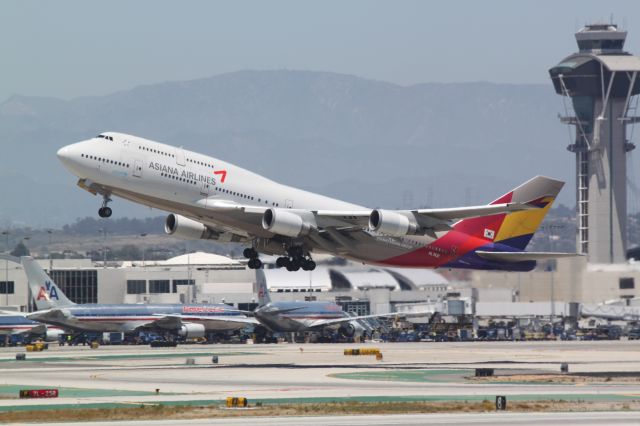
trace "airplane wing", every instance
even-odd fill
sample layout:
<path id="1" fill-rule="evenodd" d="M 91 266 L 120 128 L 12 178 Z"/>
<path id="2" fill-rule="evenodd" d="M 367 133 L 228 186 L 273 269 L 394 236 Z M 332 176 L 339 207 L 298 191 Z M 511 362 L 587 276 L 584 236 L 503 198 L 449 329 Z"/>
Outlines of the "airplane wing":
<path id="1" fill-rule="evenodd" d="M 401 313 L 395 312 L 397 313 L 375 314 L 359 316 L 353 316 L 341 318 L 325 320 L 318 320 L 310 324 L 308 328 L 318 328 L 349 322 L 356 320 L 363 320 L 375 318 L 410 317 L 416 317 L 428 315 L 432 315 L 434 312 Z"/>
<path id="2" fill-rule="evenodd" d="M 178 329 L 186 322 L 195 321 L 203 323 L 207 323 L 214 328 L 216 324 L 227 325 L 231 324 L 241 326 L 258 325 L 259 323 L 255 318 L 251 318 L 238 316 L 227 316 L 223 315 L 217 316 L 180 315 L 163 315 L 157 314 L 158 319 L 145 324 L 145 327 L 156 327 L 166 329 Z"/>
<path id="3" fill-rule="evenodd" d="M 262 223 L 266 213 L 269 209 L 277 213 L 293 214 L 299 216 L 310 231 L 304 238 L 317 247 L 329 252 L 348 251 L 352 249 L 354 232 L 358 234 L 360 239 L 370 237 L 369 219 L 375 210 L 370 209 L 352 210 L 312 210 L 244 204 L 212 197 L 206 197 L 195 201 L 194 205 L 185 209 L 184 205 L 176 205 L 175 210 L 190 219 L 204 224 L 216 237 L 220 241 L 243 242 L 255 237 L 271 238 L 275 236 L 292 237 L 265 228 Z M 527 203 L 504 203 L 496 204 L 456 208 L 401 210 L 384 210 L 385 215 L 404 216 L 417 225 L 414 234 L 433 235 L 437 231 L 449 230 L 453 221 L 468 218 L 531 209 L 540 207 Z M 139 195 L 120 189 L 108 187 L 100 187 L 101 191 L 114 194 L 133 201 L 166 210 L 168 206 L 150 197 L 143 198 Z"/>
<path id="4" fill-rule="evenodd" d="M 11 334 L 17 335 L 22 334 L 41 334 L 45 333 L 47 329 L 46 325 L 42 324 L 38 324 L 40 325 L 36 325 L 29 329 L 19 329 L 12 330 Z"/>
<path id="5" fill-rule="evenodd" d="M 452 221 L 476 217 L 533 209 L 538 207 L 524 203 L 503 203 L 498 204 L 453 208 L 431 209 L 399 210 L 391 210 L 390 212 L 407 217 L 413 217 L 423 233 L 448 230 Z M 319 228 L 327 228 L 354 227 L 362 229 L 369 229 L 369 220 L 373 210 L 353 211 L 324 211 L 320 210 L 313 212 L 316 218 L 316 222 Z"/>
<path id="6" fill-rule="evenodd" d="M 489 260 L 507 262 L 536 261 L 570 257 L 576 257 L 583 256 L 583 254 L 575 253 L 551 252 L 507 252 L 477 251 L 474 253 L 483 258 Z"/>
<path id="7" fill-rule="evenodd" d="M 405 216 L 412 215 L 423 230 L 445 230 L 450 229 L 449 222 L 469 218 L 539 208 L 525 203 L 503 203 L 499 204 L 454 208 L 403 210 L 390 211 Z M 369 219 L 373 211 L 368 209 L 351 211 L 315 210 L 310 211 L 297 209 L 275 209 L 284 210 L 296 214 L 310 221 L 316 231 L 322 231 L 328 228 L 339 230 L 369 230 Z M 268 207 L 244 205 L 222 200 L 211 201 L 207 199 L 202 199 L 197 203 L 211 211 L 241 214 L 247 217 L 252 217 L 254 223 L 264 215 Z"/>

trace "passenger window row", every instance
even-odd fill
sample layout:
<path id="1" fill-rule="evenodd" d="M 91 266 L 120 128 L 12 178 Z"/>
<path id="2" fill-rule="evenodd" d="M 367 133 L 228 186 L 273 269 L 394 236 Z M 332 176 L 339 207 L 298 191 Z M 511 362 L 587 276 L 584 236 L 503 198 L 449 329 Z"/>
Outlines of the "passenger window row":
<path id="1" fill-rule="evenodd" d="M 187 157 L 187 162 L 188 162 L 200 165 L 205 167 L 214 168 L 214 166 L 201 161 L 195 160 L 188 158 Z"/>
<path id="2" fill-rule="evenodd" d="M 222 193 L 223 193 L 253 201 L 255 197 L 244 194 L 222 188 L 214 188 L 214 190 L 216 190 Z M 279 203 L 273 202 L 270 204 L 275 207 L 279 207 Z M 265 204 L 269 204 L 268 200 L 265 200 Z M 260 198 L 256 201 L 261 202 Z"/>
<path id="3" fill-rule="evenodd" d="M 81 157 L 102 162 L 111 164 L 123 167 L 129 168 L 130 166 L 129 164 L 116 161 L 108 159 L 102 157 L 98 157 L 91 155 L 85 154 L 81 154 Z"/>
<path id="4" fill-rule="evenodd" d="M 169 157 L 175 157 L 175 155 L 173 154 L 167 153 L 159 150 L 148 148 L 144 146 L 139 145 L 138 147 L 140 150 L 144 150 L 150 152 L 151 152 Z"/>
<path id="5" fill-rule="evenodd" d="M 195 181 L 183 178 L 170 174 L 165 173 L 161 173 L 161 177 L 166 177 L 177 181 L 189 183 L 195 185 L 198 183 Z"/>

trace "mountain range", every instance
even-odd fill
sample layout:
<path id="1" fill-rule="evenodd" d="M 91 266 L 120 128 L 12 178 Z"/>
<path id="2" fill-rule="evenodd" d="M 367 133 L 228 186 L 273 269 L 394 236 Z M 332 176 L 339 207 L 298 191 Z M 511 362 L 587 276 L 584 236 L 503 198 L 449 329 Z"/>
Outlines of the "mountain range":
<path id="1" fill-rule="evenodd" d="M 15 95 L 0 104 L 0 226 L 20 225 L 54 227 L 73 222 L 77 217 L 95 216 L 100 200 L 75 187 L 75 178 L 61 166 L 55 154 L 61 146 L 97 135 L 103 131 L 120 131 L 187 148 L 229 161 L 278 181 L 372 207 L 402 208 L 486 203 L 536 174 L 543 174 L 569 181 L 559 201 L 572 206 L 575 202 L 572 188 L 574 159 L 565 149 L 569 141 L 567 130 L 556 118 L 563 104 L 550 85 L 520 85 L 479 82 L 450 84 L 430 83 L 405 86 L 329 72 L 276 70 L 272 71 L 240 71 L 197 80 L 146 85 L 104 96 L 81 97 L 69 100 Z M 116 215 L 142 217 L 159 215 L 120 199 L 111 204 Z"/>

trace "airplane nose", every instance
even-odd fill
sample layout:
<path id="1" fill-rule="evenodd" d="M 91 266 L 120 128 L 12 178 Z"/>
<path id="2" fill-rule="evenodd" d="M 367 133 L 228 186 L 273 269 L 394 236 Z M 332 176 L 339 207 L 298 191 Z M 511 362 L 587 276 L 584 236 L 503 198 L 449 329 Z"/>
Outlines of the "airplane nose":
<path id="1" fill-rule="evenodd" d="M 69 150 L 68 146 L 66 146 L 59 149 L 56 154 L 58 158 L 62 161 L 69 158 Z"/>
<path id="2" fill-rule="evenodd" d="M 58 150 L 56 154 L 58 158 L 66 168 L 75 173 L 81 165 L 80 159 L 82 150 L 82 143 L 77 143 L 73 144 L 64 146 Z"/>

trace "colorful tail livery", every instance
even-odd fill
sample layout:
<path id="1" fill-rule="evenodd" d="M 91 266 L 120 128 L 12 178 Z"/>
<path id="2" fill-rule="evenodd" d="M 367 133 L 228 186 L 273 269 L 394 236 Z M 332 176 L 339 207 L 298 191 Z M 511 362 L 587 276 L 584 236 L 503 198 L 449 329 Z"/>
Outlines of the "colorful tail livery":
<path id="1" fill-rule="evenodd" d="M 54 308 L 74 305 L 37 263 L 32 257 L 26 256 L 21 258 L 21 262 L 26 273 L 31 291 L 36 304 L 37 310 L 44 310 Z"/>
<path id="2" fill-rule="evenodd" d="M 560 257 L 565 254 L 551 253 L 527 253 L 523 251 L 526 247 L 543 220 L 563 186 L 564 182 L 541 176 L 537 176 L 528 181 L 489 204 L 512 203 L 525 203 L 535 208 L 528 210 L 462 220 L 453 226 L 453 233 L 463 234 L 467 240 L 465 246 L 469 248 L 467 252 L 446 266 L 480 269 L 517 270 L 532 270 L 535 266 L 535 259 Z"/>
<path id="3" fill-rule="evenodd" d="M 514 271 L 527 271 L 534 268 L 537 260 L 572 256 L 576 253 L 537 253 L 524 251 L 563 186 L 564 182 L 541 176 L 533 178 L 492 202 L 490 205 L 510 203 L 524 204 L 530 207 L 519 211 L 495 214 L 464 219 L 452 225 L 452 229 L 428 245 L 424 249 L 391 260 L 394 265 L 415 266 L 417 255 L 424 261 L 426 248 L 426 261 L 429 266 L 435 267 Z"/>

